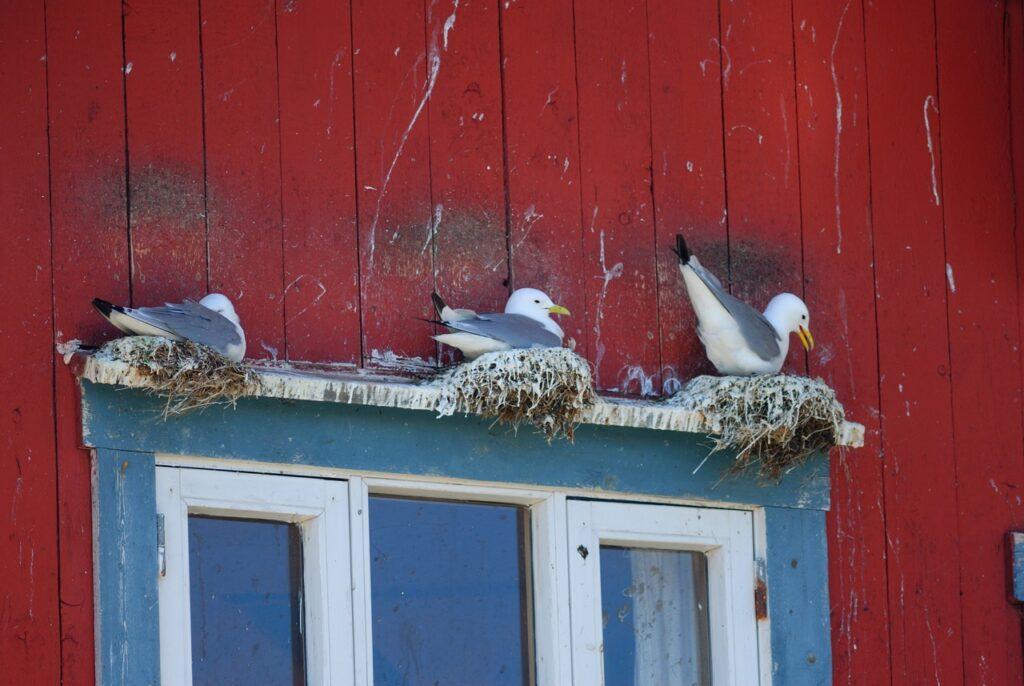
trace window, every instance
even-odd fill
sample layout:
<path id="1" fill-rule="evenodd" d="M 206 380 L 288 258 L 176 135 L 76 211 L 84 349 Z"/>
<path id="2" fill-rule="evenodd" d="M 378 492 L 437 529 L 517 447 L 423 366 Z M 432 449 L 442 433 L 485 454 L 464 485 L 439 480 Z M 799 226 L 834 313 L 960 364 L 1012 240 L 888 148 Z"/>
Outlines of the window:
<path id="1" fill-rule="evenodd" d="M 754 523 L 749 511 L 576 499 L 558 492 L 350 476 L 344 479 L 254 474 L 176 467 L 156 468 L 157 512 L 163 517 L 164 547 L 159 593 L 161 678 L 167 684 L 411 684 L 554 685 L 755 684 L 760 680 L 757 622 L 754 617 Z"/>

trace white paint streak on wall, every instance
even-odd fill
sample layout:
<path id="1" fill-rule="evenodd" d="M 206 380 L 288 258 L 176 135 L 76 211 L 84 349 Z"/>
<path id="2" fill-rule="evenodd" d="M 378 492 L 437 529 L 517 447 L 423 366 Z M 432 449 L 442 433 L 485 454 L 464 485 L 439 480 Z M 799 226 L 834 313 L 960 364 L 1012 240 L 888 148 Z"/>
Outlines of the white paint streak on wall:
<path id="1" fill-rule="evenodd" d="M 295 314 L 286 319 L 286 325 L 290 323 L 302 315 L 311 308 L 315 306 L 323 297 L 327 293 L 327 289 L 324 283 L 310 274 L 301 274 L 285 287 L 284 292 L 285 296 L 291 288 L 296 286 L 304 279 L 308 278 L 315 282 L 320 291 L 311 302 Z"/>
<path id="2" fill-rule="evenodd" d="M 594 327 L 596 355 L 595 360 L 595 376 L 599 381 L 601 363 L 605 352 L 605 347 L 601 340 L 601 330 L 603 319 L 605 301 L 611 281 L 622 276 L 624 269 L 623 262 L 618 262 L 609 269 L 606 263 L 606 257 L 603 229 L 600 233 L 599 254 L 600 262 L 603 275 L 599 278 L 603 280 L 597 303 Z M 593 231 L 599 209 L 595 207 L 592 219 L 591 231 Z"/>
<path id="3" fill-rule="evenodd" d="M 929 107 L 938 114 L 936 100 L 933 95 L 929 95 L 924 99 L 923 108 L 923 116 L 926 135 L 926 142 L 931 164 L 930 173 L 933 198 L 933 202 L 937 206 L 941 205 L 940 195 L 938 190 L 937 177 L 936 160 L 931 128 L 929 113 Z"/>
<path id="4" fill-rule="evenodd" d="M 950 263 L 946 263 L 945 270 L 946 268 L 946 275 L 950 291 L 955 294 L 957 289 L 956 290 L 956 286 L 953 269 Z"/>
<path id="5" fill-rule="evenodd" d="M 433 216 L 428 221 L 426 227 L 426 236 L 424 244 L 421 250 L 421 256 L 424 255 L 438 233 L 444 209 L 443 204 L 439 203 L 435 206 Z"/>
<path id="6" fill-rule="evenodd" d="M 852 0 L 848 0 L 840 17 L 830 53 L 830 70 L 835 99 L 835 118 L 834 161 L 833 170 L 834 186 L 835 219 L 837 235 L 836 253 L 841 255 L 842 245 L 842 232 L 840 194 L 840 161 L 841 139 L 843 127 L 843 104 L 836 67 L 836 54 L 841 31 Z"/>

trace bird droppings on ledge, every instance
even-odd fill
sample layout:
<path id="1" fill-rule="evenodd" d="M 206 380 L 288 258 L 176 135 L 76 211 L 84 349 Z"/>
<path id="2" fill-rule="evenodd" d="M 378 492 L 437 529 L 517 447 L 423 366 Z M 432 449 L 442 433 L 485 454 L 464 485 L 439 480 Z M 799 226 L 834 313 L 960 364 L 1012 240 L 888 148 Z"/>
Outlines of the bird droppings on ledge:
<path id="1" fill-rule="evenodd" d="M 378 369 L 354 369 L 349 366 L 325 366 L 308 363 L 262 361 L 249 367 L 260 379 L 259 397 L 298 401 L 327 402 L 437 412 L 441 402 L 441 389 L 434 384 L 418 383 L 407 376 L 395 376 Z M 595 402 L 580 413 L 579 423 L 601 426 L 617 426 L 643 429 L 708 434 L 717 434 L 722 428 L 717 418 L 681 406 L 678 402 L 598 396 Z M 126 362 L 104 355 L 67 351 L 69 365 L 77 376 L 92 383 L 148 389 L 153 387 L 153 379 Z M 843 421 L 836 445 L 861 448 L 864 440 L 864 425 Z"/>

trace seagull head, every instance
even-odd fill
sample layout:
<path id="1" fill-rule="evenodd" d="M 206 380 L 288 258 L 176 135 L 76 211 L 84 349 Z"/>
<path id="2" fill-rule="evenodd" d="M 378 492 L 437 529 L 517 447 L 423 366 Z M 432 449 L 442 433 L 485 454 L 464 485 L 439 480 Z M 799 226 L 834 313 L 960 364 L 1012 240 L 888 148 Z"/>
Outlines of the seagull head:
<path id="1" fill-rule="evenodd" d="M 230 300 L 224 295 L 217 293 L 211 293 L 200 300 L 199 304 L 220 314 L 240 328 L 240 320 Z"/>
<path id="2" fill-rule="evenodd" d="M 764 314 L 769 321 L 783 337 L 788 337 L 792 333 L 796 334 L 806 350 L 811 350 L 814 346 L 814 340 L 809 329 L 809 312 L 805 303 L 798 297 L 790 293 L 783 293 L 774 297 L 769 303 Z"/>
<path id="3" fill-rule="evenodd" d="M 549 296 L 540 290 L 529 288 L 521 288 L 512 293 L 505 306 L 505 314 L 517 314 L 529 317 L 539 322 L 547 329 L 560 337 L 564 337 L 564 332 L 551 318 L 551 314 L 570 315 L 569 310 L 563 306 L 555 304 Z"/>

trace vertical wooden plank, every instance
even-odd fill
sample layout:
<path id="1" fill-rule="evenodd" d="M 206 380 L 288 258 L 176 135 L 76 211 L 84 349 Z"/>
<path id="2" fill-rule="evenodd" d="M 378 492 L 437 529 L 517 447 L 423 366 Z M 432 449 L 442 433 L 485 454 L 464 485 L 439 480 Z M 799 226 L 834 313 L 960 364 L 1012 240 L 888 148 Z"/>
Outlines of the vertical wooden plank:
<path id="1" fill-rule="evenodd" d="M 508 297 L 508 281 L 502 129 L 499 18 L 499 3 L 489 0 L 445 0 L 428 6 L 427 27 L 430 50 L 440 58 L 437 82 L 429 103 L 431 185 L 434 214 L 425 241 L 430 240 L 434 249 L 435 288 L 453 303 L 462 303 L 479 311 L 501 311 Z M 455 352 L 450 348 L 441 347 L 442 360 L 454 362 Z"/>
<path id="2" fill-rule="evenodd" d="M 869 215 L 870 201 L 867 113 L 862 5 L 859 0 L 831 3 L 796 0 L 794 12 L 799 155 L 807 299 L 818 344 L 809 359 L 809 373 L 822 377 L 836 390 L 849 415 L 866 425 L 865 448 L 853 452 L 835 451 L 832 461 L 832 509 L 828 515 L 830 596 L 832 600 L 834 683 L 859 683 L 867 673 L 878 683 L 889 682 L 888 606 L 885 549 L 885 522 L 882 504 L 883 475 L 880 451 L 872 228 Z"/>
<path id="3" fill-rule="evenodd" d="M 728 204 L 730 278 L 733 293 L 761 309 L 780 291 L 803 294 L 798 154 L 794 86 L 792 7 L 788 0 L 742 0 L 721 3 L 721 52 L 724 113 L 725 156 Z M 805 370 L 804 354 L 798 344 L 786 367 L 800 371 Z"/>
<path id="4" fill-rule="evenodd" d="M 581 192 L 585 230 L 584 247 L 587 256 L 588 348 L 598 388 L 629 393 L 654 393 L 652 378 L 660 369 L 659 334 L 657 327 L 657 284 L 651 184 L 651 129 L 646 4 L 637 0 L 626 2 L 577 2 L 575 8 L 575 35 L 579 108 L 580 112 Z"/>
<path id="5" fill-rule="evenodd" d="M 675 235 L 682 232 L 704 265 L 724 279 L 728 276 L 724 167 L 722 139 L 722 73 L 719 43 L 718 3 L 696 3 L 681 13 L 677 3 L 666 0 L 649 0 L 648 36 L 650 53 L 654 199 L 656 224 L 659 292 L 658 304 L 662 355 L 662 387 L 667 395 L 679 390 L 682 383 L 699 374 L 714 373 L 695 332 L 696 320 L 679 272 L 677 256 L 672 251 Z"/>
<path id="6" fill-rule="evenodd" d="M 8 679 L 21 682 L 59 683 L 60 669 L 56 484 L 53 426 L 53 360 L 46 91 L 45 27 L 43 2 L 20 0 L 0 5 L 0 90 L 6 97 L 0 116 L 0 211 L 8 227 L 4 232 L 5 247 L 0 253 L 0 292 L 16 295 L 17 305 L 0 309 L 0 388 L 11 390 L 0 397 L 0 502 L 6 507 L 0 530 L 0 662 Z"/>
<path id="7" fill-rule="evenodd" d="M 198 3 L 168 3 L 157 0 L 143 0 L 124 5 L 125 86 L 127 111 L 129 216 L 131 236 L 132 294 L 134 303 L 148 305 L 188 297 L 196 298 L 205 295 L 207 274 L 201 71 L 200 67 Z"/>
<path id="8" fill-rule="evenodd" d="M 1015 258 L 1017 270 L 1018 293 L 1024 292 L 1024 4 L 1017 2 L 1008 2 L 1006 6 L 1006 34 L 1009 75 L 1008 87 L 1010 104 L 1011 146 L 1010 150 L 1012 164 L 1015 204 L 1014 220 L 1015 234 Z M 1024 335 L 1024 298 L 1018 297 L 1018 315 L 1021 326 L 1021 334 Z M 1020 386 L 1024 392 L 1024 350 L 1020 350 L 1022 372 Z"/>
<path id="9" fill-rule="evenodd" d="M 107 0 L 76 3 L 46 3 L 48 94 L 50 145 L 54 325 L 57 344 L 77 338 L 97 344 L 112 334 L 110 327 L 87 306 L 93 295 L 117 302 L 129 300 L 129 277 L 126 203 L 124 107 L 121 3 Z M 77 383 L 70 371 L 62 364 L 57 371 L 57 450 L 62 661 L 62 683 L 66 685 L 91 684 L 94 679 L 90 471 L 88 454 L 79 448 Z"/>
<path id="10" fill-rule="evenodd" d="M 1000 1 L 970 4 L 939 0 L 936 4 L 939 106 L 941 111 L 942 205 L 946 236 L 946 278 L 949 327 L 960 544 L 964 677 L 966 683 L 1020 684 L 1023 680 L 1020 612 L 1007 602 L 1004 538 L 1007 531 L 1024 525 L 1024 507 L 1016 491 L 1024 479 L 1024 440 L 1021 429 L 1019 296 L 1014 249 L 1014 198 L 1010 130 L 1005 4 Z"/>
<path id="11" fill-rule="evenodd" d="M 436 42 L 426 45 L 424 4 L 408 1 L 400 9 L 371 0 L 353 0 L 352 8 L 358 203 L 362 325 L 364 362 L 380 367 L 397 358 L 420 358 L 420 362 L 432 363 L 437 345 L 429 338 L 430 326 L 414 319 L 431 315 L 429 296 L 433 283 L 431 251 L 424 237 L 433 230 L 434 212 L 431 205 L 427 124 L 427 104 L 433 94 L 443 60 Z"/>
<path id="12" fill-rule="evenodd" d="M 567 307 L 573 314 L 559 320 L 567 339 L 575 340 L 577 353 L 587 356 L 586 293 L 579 185 L 580 165 L 572 0 L 554 0 L 542 3 L 501 3 L 502 61 L 504 89 L 504 122 L 507 154 L 511 273 L 511 287 L 536 287 L 544 290 L 558 303 Z"/>
<path id="13" fill-rule="evenodd" d="M 360 355 L 359 316 L 359 268 L 357 252 L 350 3 L 315 0 L 311 2 L 278 2 L 278 65 L 280 77 L 281 145 L 283 188 L 285 318 L 288 358 L 302 360 L 358 363 Z"/>
<path id="14" fill-rule="evenodd" d="M 95 509 L 97 593 L 101 603 L 97 624 L 97 683 L 107 686 L 142 686 L 159 684 L 159 630 L 155 463 L 153 454 L 99 449 L 95 456 Z"/>
<path id="15" fill-rule="evenodd" d="M 825 511 L 770 507 L 764 509 L 767 538 L 767 570 L 768 602 L 771 631 L 773 684 L 831 684 L 832 666 L 829 637 L 830 633 L 828 592 L 824 587 L 828 571 Z M 859 675 L 862 683 L 882 683 L 873 670 L 869 675 Z"/>
<path id="16" fill-rule="evenodd" d="M 284 352 L 280 151 L 276 44 L 276 14 L 274 0 L 233 0 L 226 2 L 206 2 L 201 4 L 207 179 L 209 278 L 210 289 L 232 298 L 247 334 L 247 357 L 276 357 Z"/>
<path id="17" fill-rule="evenodd" d="M 946 281 L 942 221 L 938 105 L 936 83 L 934 7 L 928 0 L 895 3 L 867 3 L 865 17 L 872 187 L 872 222 L 874 226 L 882 444 L 885 468 L 885 501 L 893 684 L 918 684 L 922 682 L 963 683 L 956 501 L 946 305 Z"/>

